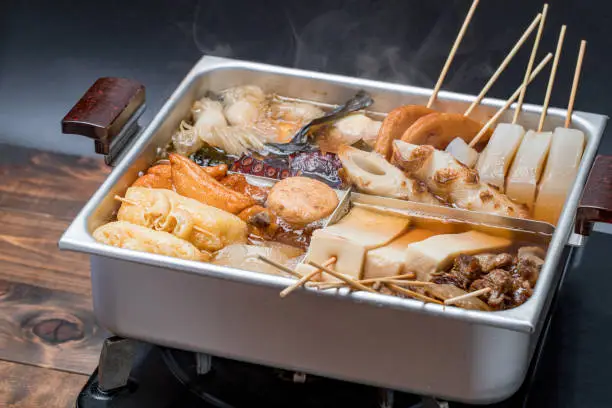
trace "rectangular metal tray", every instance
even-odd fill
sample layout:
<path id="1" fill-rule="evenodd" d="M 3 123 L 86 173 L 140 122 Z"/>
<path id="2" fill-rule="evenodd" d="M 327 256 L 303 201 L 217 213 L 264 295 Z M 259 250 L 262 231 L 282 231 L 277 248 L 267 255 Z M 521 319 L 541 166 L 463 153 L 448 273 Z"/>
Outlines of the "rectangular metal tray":
<path id="1" fill-rule="evenodd" d="M 566 248 L 573 224 L 577 204 L 595 155 L 607 118 L 601 115 L 574 112 L 573 125 L 586 133 L 587 142 L 579 172 L 549 246 L 547 257 L 532 298 L 522 306 L 501 312 L 479 312 L 362 292 L 351 294 L 302 290 L 285 299 L 279 299 L 278 290 L 292 283 L 291 279 L 105 246 L 94 241 L 90 233 L 98 226 L 110 220 L 117 205 L 112 196 L 123 193 L 137 176 L 155 160 L 157 149 L 166 144 L 181 120 L 187 117 L 192 102 L 207 90 L 218 91 L 232 86 L 255 84 L 284 96 L 326 103 L 341 103 L 362 88 L 374 97 L 373 111 L 386 112 L 401 104 L 425 104 L 432 90 L 420 88 L 205 56 L 193 68 L 148 126 L 130 147 L 108 178 L 83 209 L 60 240 L 60 248 L 91 253 L 94 311 L 100 324 L 118 335 L 175 347 L 336 378 L 466 402 L 487 403 L 507 398 L 519 387 L 523 379 L 564 264 L 570 251 Z M 465 110 L 474 96 L 441 91 L 435 109 L 458 112 Z M 541 107 L 526 104 L 520 121 L 525 127 L 536 128 Z M 491 116 L 505 101 L 485 98 L 475 116 L 481 120 Z M 549 108 L 545 129 L 563 125 L 565 110 Z"/>

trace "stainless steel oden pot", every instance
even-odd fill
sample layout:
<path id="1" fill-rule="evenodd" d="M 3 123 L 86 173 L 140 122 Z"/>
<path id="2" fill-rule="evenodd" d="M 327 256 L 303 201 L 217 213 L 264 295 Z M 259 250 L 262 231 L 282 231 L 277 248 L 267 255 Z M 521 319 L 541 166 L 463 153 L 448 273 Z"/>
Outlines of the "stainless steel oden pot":
<path id="1" fill-rule="evenodd" d="M 166 144 L 182 119 L 188 116 L 192 102 L 209 90 L 217 91 L 237 85 L 254 84 L 286 96 L 330 104 L 342 103 L 361 88 L 370 93 L 375 101 L 372 110 L 384 113 L 401 104 L 425 104 L 432 90 L 206 56 L 197 63 L 144 131 L 134 132 L 136 121 L 143 108 L 144 88 L 132 81 L 119 79 L 99 80 L 63 120 L 64 132 L 84 134 L 96 139 L 96 150 L 117 166 L 60 239 L 61 248 L 90 254 L 95 317 L 101 325 L 118 335 L 163 345 L 324 376 L 471 403 L 488 403 L 504 399 L 517 390 L 524 378 L 552 298 L 560 282 L 573 245 L 583 245 L 584 237 L 573 232 L 588 234 L 593 221 L 611 219 L 612 158 L 595 156 L 607 117 L 575 111 L 573 125 L 585 132 L 588 139 L 578 176 L 550 242 L 547 257 L 532 298 L 519 308 L 497 312 L 480 312 L 369 293 L 323 292 L 307 289 L 282 299 L 277 295 L 282 288 L 292 283 L 291 279 L 105 246 L 94 241 L 90 232 L 111 219 L 119 204 L 112 197 L 123 194 L 139 173 L 155 161 L 157 149 Z M 441 92 L 436 110 L 464 111 L 474 96 Z M 521 121 L 525 127 L 536 128 L 541 107 L 527 105 Z M 482 119 L 493 114 L 504 102 L 487 98 L 478 112 Z M 547 130 L 563 124 L 565 110 L 548 109 Z"/>

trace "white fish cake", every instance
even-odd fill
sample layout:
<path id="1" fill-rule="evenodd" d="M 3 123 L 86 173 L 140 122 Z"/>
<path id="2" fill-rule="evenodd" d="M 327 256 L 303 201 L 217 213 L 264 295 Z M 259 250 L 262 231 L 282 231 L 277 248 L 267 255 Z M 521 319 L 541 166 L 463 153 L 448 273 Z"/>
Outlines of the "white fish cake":
<path id="1" fill-rule="evenodd" d="M 462 233 L 437 235 L 415 243 L 408 245 L 405 252 L 405 272 L 415 272 L 418 280 L 428 281 L 434 271 L 446 268 L 459 254 L 465 254 L 470 255 L 483 252 L 498 250 L 507 247 L 511 244 L 511 240 L 487 234 L 477 231 L 470 231 Z"/>
<path id="2" fill-rule="evenodd" d="M 500 192 L 505 192 L 505 179 L 509 168 L 523 139 L 525 132 L 523 127 L 519 125 L 502 123 L 497 126 L 491 138 L 483 152 L 482 152 L 478 161 L 477 168 L 479 175 L 481 181 L 499 188 Z"/>
<path id="3" fill-rule="evenodd" d="M 568 193 L 577 175 L 585 143 L 585 134 L 577 129 L 557 128 L 553 134 L 548 160 L 542 176 L 534 209 L 534 218 L 553 224 L 556 224 L 564 205 Z"/>
<path id="4" fill-rule="evenodd" d="M 533 208 L 537 186 L 542 174 L 543 168 L 549 152 L 552 136 L 552 132 L 542 132 L 528 131 L 524 136 L 515 158 L 512 164 L 506 183 L 506 193 L 509 197 L 517 202 L 527 205 L 530 209 Z"/>
<path id="5" fill-rule="evenodd" d="M 210 259 L 210 255 L 197 249 L 194 245 L 167 232 L 153 230 L 145 227 L 122 221 L 115 221 L 99 227 L 93 232 L 93 236 L 96 241 L 109 245 L 121 248 L 175 257 L 188 260 L 202 261 L 206 261 Z"/>

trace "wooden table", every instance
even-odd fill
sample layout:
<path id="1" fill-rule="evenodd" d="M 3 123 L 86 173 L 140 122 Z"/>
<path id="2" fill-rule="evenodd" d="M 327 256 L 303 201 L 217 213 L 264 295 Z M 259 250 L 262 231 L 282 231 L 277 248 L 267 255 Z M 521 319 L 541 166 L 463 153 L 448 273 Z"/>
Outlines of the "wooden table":
<path id="1" fill-rule="evenodd" d="M 0 144 L 0 407 L 72 407 L 79 391 L 96 366 L 102 342 L 108 334 L 96 325 L 92 311 L 88 256 L 58 250 L 56 242 L 83 205 L 108 174 L 109 170 L 100 159 L 75 157 Z"/>

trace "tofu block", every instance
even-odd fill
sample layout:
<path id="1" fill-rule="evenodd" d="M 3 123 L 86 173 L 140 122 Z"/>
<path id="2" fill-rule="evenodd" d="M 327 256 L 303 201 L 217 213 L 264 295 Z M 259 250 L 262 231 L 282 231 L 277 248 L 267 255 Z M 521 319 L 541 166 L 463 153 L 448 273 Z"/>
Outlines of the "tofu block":
<path id="1" fill-rule="evenodd" d="M 323 229 L 317 230 L 313 233 L 309 250 L 305 261 L 311 261 L 322 263 L 334 256 L 338 259 L 332 269 L 357 279 L 361 277 L 365 256 L 368 250 L 377 248 L 385 245 L 405 231 L 409 224 L 409 219 L 380 213 L 362 208 L 353 208 L 346 216 L 337 223 Z M 323 274 L 322 281 L 337 281 L 328 274 Z"/>
<path id="2" fill-rule="evenodd" d="M 577 129 L 557 128 L 553 134 L 549 155 L 539 187 L 534 210 L 534 218 L 556 225 L 569 191 L 577 175 L 585 143 L 585 134 Z"/>
<path id="3" fill-rule="evenodd" d="M 412 229 L 386 245 L 376 249 L 371 250 L 366 253 L 366 259 L 364 268 L 363 279 L 377 278 L 398 275 L 403 273 L 405 258 L 405 252 L 408 245 L 417 242 L 421 241 L 437 234 L 436 233 L 425 229 Z"/>
<path id="4" fill-rule="evenodd" d="M 359 207 L 354 207 L 345 217 L 335 224 L 329 226 L 323 230 L 328 233 L 354 240 L 360 243 L 367 249 L 373 249 L 385 245 L 406 230 L 410 222 L 408 218 L 383 213 Z"/>
<path id="5" fill-rule="evenodd" d="M 476 150 L 470 147 L 462 138 L 458 137 L 453 139 L 445 149 L 448 153 L 452 154 L 455 159 L 468 167 L 473 168 L 478 160 L 479 154 Z"/>
<path id="6" fill-rule="evenodd" d="M 511 244 L 511 240 L 487 234 L 477 231 L 469 231 L 464 233 L 437 235 L 415 243 L 408 245 L 405 251 L 405 261 L 404 272 L 412 271 L 416 273 L 417 279 L 426 281 L 430 279 L 432 272 L 446 268 L 460 254 L 473 254 L 501 249 L 507 247 Z"/>
<path id="7" fill-rule="evenodd" d="M 309 250 L 306 261 L 313 261 L 319 264 L 322 264 L 334 255 L 337 259 L 336 263 L 329 268 L 344 274 L 356 279 L 360 278 L 365 257 L 366 251 L 366 247 L 361 243 L 342 236 L 336 235 L 323 230 L 318 230 L 313 233 Z M 335 282 L 339 280 L 323 272 L 321 281 L 330 281 Z"/>
<path id="8" fill-rule="evenodd" d="M 531 209 L 535 199 L 537 186 L 542 174 L 543 168 L 549 152 L 552 136 L 552 132 L 540 132 L 528 131 L 525 135 L 512 164 L 506 183 L 506 195 L 517 202 L 525 204 Z"/>
<path id="9" fill-rule="evenodd" d="M 523 139 L 525 132 L 523 127 L 519 125 L 502 123 L 497 126 L 493 134 L 486 147 L 481 154 L 477 165 L 477 169 L 482 182 L 495 186 L 503 193 L 505 190 L 505 181 L 506 175 L 510 166 Z"/>

